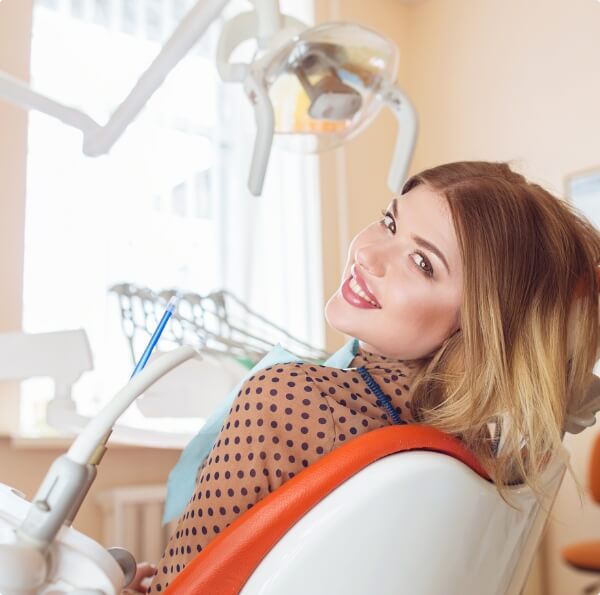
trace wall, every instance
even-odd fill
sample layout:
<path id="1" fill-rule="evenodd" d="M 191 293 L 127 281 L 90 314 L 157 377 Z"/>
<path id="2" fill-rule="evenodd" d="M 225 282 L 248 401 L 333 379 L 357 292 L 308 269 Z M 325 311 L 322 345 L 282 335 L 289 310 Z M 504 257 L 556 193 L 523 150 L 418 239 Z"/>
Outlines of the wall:
<path id="1" fill-rule="evenodd" d="M 385 31 L 400 47 L 402 53 L 399 82 L 417 107 L 421 127 L 410 173 L 445 162 L 467 159 L 488 160 L 511 160 L 515 168 L 562 197 L 566 175 L 600 165 L 600 3 L 594 0 L 422 0 L 408 4 L 382 0 L 375 2 L 350 1 L 321 3 L 320 19 L 331 18 L 332 10 L 342 11 L 338 16 Z M 348 144 L 341 157 L 330 155 L 323 159 L 322 193 L 325 236 L 325 298 L 332 294 L 339 281 L 339 228 L 334 212 L 340 187 L 337 181 L 340 162 L 345 165 L 349 217 L 348 238 L 375 218 L 391 197 L 385 185 L 394 125 L 387 113 L 365 134 Z M 600 535 L 600 510 L 586 502 L 581 508 L 571 477 L 566 478 L 559 495 L 545 541 L 547 580 L 544 595 L 575 593 L 590 580 L 590 575 L 568 570 L 560 559 L 560 548 L 569 543 Z M 584 483 L 589 448 L 597 428 L 566 440 L 578 479 Z M 329 329 L 329 348 L 339 345 L 345 338 Z"/>
<path id="2" fill-rule="evenodd" d="M 21 325 L 22 307 L 23 245 L 25 206 L 27 127 L 27 112 L 0 100 L 0 214 L 0 279 L 2 283 L 2 306 L 0 310 L 0 332 L 19 330 Z M 32 4 L 31 0 L 0 1 L 0 68 L 15 78 L 28 81 L 29 68 Z M 11 383 L 0 383 L 0 432 L 9 430 L 16 424 L 18 413 L 17 385 Z"/>

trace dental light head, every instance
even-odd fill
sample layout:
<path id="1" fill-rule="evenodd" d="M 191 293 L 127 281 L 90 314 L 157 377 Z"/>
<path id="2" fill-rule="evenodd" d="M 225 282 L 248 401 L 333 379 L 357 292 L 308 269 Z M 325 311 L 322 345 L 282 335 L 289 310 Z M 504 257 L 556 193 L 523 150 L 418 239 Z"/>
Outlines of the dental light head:
<path id="1" fill-rule="evenodd" d="M 398 49 L 389 40 L 362 26 L 346 23 L 326 23 L 309 29 L 290 17 L 283 17 L 283 26 L 277 35 L 273 35 L 250 64 L 230 63 L 229 57 L 238 45 L 252 37 L 257 37 L 261 14 L 257 3 L 257 12 L 239 16 L 225 25 L 217 52 L 217 64 L 222 80 L 242 82 L 254 109 L 257 131 L 248 187 L 254 195 L 261 194 L 272 142 L 287 150 L 313 154 L 338 147 L 368 126 L 384 105 L 393 110 L 400 123 L 397 143 L 388 180 L 391 191 L 399 191 L 404 180 L 413 151 L 417 128 L 416 114 L 411 104 L 394 83 L 398 65 Z"/>
<path id="2" fill-rule="evenodd" d="M 275 134 L 288 135 L 286 145 L 293 150 L 295 138 L 288 136 L 293 134 L 299 139 L 298 150 L 313 152 L 335 148 L 365 128 L 377 113 L 382 104 L 378 94 L 394 79 L 398 61 L 398 53 L 396 47 L 378 34 L 357 25 L 341 23 L 327 23 L 307 30 L 289 41 L 273 58 L 272 62 L 266 70 L 265 77 L 276 113 Z"/>
<path id="3" fill-rule="evenodd" d="M 397 117 L 399 125 L 396 144 L 388 178 L 388 185 L 393 192 L 400 192 L 414 148 L 417 130 L 417 118 L 413 106 L 395 83 L 398 60 L 398 50 L 389 40 L 370 30 L 355 24 L 329 23 L 310 28 L 296 19 L 280 13 L 278 0 L 252 0 L 255 10 L 235 16 L 224 25 L 217 49 L 217 66 L 222 80 L 241 83 L 253 107 L 256 123 L 256 135 L 248 185 L 254 195 L 261 193 L 273 142 L 288 150 L 310 153 L 336 148 L 363 130 L 374 118 L 383 106 L 389 107 Z M 124 100 L 114 111 L 106 124 L 100 125 L 84 112 L 43 95 L 5 73 L 0 72 L 0 96 L 18 105 L 41 111 L 83 131 L 83 152 L 90 156 L 102 155 L 108 151 L 181 59 L 198 40 L 227 4 L 229 0 L 199 0 L 184 17 L 173 34 Z M 251 63 L 230 63 L 230 57 L 236 48 L 249 38 L 258 41 L 258 51 Z"/>
<path id="4" fill-rule="evenodd" d="M 335 70 L 331 68 L 314 86 L 306 74 L 307 65 L 311 63 L 318 63 L 318 56 L 309 55 L 304 62 L 294 69 L 294 73 L 302 84 L 303 89 L 308 96 L 310 101 L 308 108 L 308 116 L 315 120 L 346 120 L 351 118 L 360 110 L 362 103 L 362 96 L 351 87 L 343 83 Z"/>

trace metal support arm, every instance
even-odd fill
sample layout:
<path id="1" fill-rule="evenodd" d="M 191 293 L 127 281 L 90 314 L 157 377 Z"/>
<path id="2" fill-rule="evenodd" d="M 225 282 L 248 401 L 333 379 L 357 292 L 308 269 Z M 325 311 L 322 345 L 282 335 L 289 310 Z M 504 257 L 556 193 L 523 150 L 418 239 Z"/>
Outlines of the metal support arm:
<path id="1" fill-rule="evenodd" d="M 108 152 L 130 123 L 139 113 L 153 94 L 162 84 L 169 73 L 201 37 L 205 31 L 219 15 L 229 0 L 199 0 L 185 16 L 149 67 L 141 76 L 128 95 L 112 114 L 105 125 L 100 125 L 88 115 L 80 110 L 60 103 L 32 89 L 24 83 L 0 71 L 0 97 L 10 102 L 28 109 L 36 109 L 82 131 L 83 135 L 83 153 L 89 156 L 97 156 Z"/>

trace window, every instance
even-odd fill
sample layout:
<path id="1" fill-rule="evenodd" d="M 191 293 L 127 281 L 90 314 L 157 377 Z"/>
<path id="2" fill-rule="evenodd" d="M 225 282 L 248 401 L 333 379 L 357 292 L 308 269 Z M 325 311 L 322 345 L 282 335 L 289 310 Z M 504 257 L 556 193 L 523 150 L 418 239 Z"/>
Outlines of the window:
<path id="1" fill-rule="evenodd" d="M 578 173 L 568 177 L 567 182 L 567 192 L 570 200 L 577 209 L 596 227 L 600 229 L 600 168 Z"/>
<path id="2" fill-rule="evenodd" d="M 81 134 L 43 114 L 30 111 L 24 283 L 24 330 L 30 333 L 81 327 L 88 333 L 96 367 L 76 384 L 74 396 L 82 413 L 91 414 L 126 382 L 133 366 L 121 328 L 117 300 L 107 292 L 114 283 L 131 282 L 158 290 L 175 287 L 202 294 L 227 287 L 251 307 L 302 339 L 321 346 L 324 342 L 321 285 L 317 158 L 283 154 L 274 149 L 263 196 L 253 198 L 245 189 L 254 132 L 252 113 L 240 85 L 226 85 L 219 80 L 213 55 L 222 20 L 214 23 L 188 55 L 182 60 L 107 155 L 89 159 L 81 153 Z M 193 3 L 189 0 L 37 0 L 34 7 L 31 71 L 33 88 L 85 111 L 101 123 L 107 120 Z M 52 391 L 43 380 L 24 383 L 22 394 L 22 432 L 43 432 L 43 405 Z M 282 3 L 283 11 L 311 23 L 309 1 Z M 223 18 L 251 8 L 247 2 L 231 1 Z M 293 272 L 285 264 L 293 259 Z M 128 411 L 131 420 L 137 413 Z"/>
<path id="3" fill-rule="evenodd" d="M 588 219 L 596 228 L 600 229 L 600 167 L 596 169 L 580 172 L 570 175 L 567 179 L 567 194 L 571 203 L 576 207 L 578 211 Z M 593 372 L 596 375 L 600 375 L 600 359 L 594 367 Z"/>

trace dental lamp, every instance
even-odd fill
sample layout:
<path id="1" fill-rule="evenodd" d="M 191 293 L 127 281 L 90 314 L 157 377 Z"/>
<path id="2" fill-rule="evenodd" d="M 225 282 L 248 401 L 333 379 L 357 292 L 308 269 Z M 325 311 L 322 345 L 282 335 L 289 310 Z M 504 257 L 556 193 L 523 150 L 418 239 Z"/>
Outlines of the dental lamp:
<path id="1" fill-rule="evenodd" d="M 216 60 L 219 74 L 224 81 L 241 83 L 254 111 L 256 133 L 248 183 L 249 191 L 256 196 L 261 194 L 273 141 L 287 150 L 309 153 L 332 149 L 358 134 L 371 122 L 384 104 L 392 110 L 398 121 L 397 139 L 388 177 L 388 186 L 394 192 L 400 192 L 414 148 L 417 131 L 417 116 L 411 102 L 395 83 L 399 51 L 389 40 L 362 26 L 346 23 L 327 23 L 311 28 L 295 18 L 282 14 L 277 0 L 252 0 L 255 10 L 240 14 L 225 23 L 218 43 Z M 155 59 L 105 124 L 101 125 L 81 110 L 58 102 L 31 89 L 28 85 L 0 71 L 0 97 L 25 108 L 39 110 L 83 132 L 83 153 L 91 157 L 107 153 L 176 65 L 187 53 L 226 6 L 229 0 L 199 0 L 184 17 Z M 258 47 L 252 63 L 230 62 L 233 52 L 242 42 L 256 39 Z"/>

